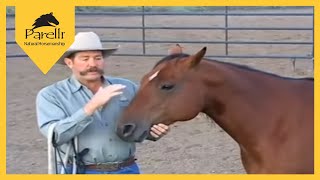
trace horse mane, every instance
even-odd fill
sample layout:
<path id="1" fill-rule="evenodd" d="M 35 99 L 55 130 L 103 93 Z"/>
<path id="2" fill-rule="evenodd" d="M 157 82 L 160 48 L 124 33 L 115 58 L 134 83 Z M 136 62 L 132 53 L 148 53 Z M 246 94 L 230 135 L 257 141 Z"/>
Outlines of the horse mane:
<path id="1" fill-rule="evenodd" d="M 170 60 L 178 58 L 178 60 L 183 59 L 181 58 L 189 57 L 190 55 L 182 53 L 180 54 L 173 54 L 166 56 L 159 61 L 154 65 L 153 69 L 160 64 L 161 64 Z"/>
<path id="2" fill-rule="evenodd" d="M 249 66 L 232 63 L 228 62 L 224 62 L 211 59 L 204 58 L 203 60 L 210 62 L 214 62 L 228 66 L 231 66 L 240 69 L 253 72 L 264 74 L 275 77 L 280 78 L 286 79 L 290 79 L 293 80 L 298 78 L 285 77 L 270 73 L 266 72 L 256 69 L 249 67 Z M 180 54 L 173 54 L 166 56 L 159 61 L 154 65 L 153 69 L 160 64 L 161 64 L 168 61 L 175 59 L 179 60 L 185 58 L 185 57 L 189 57 L 191 55 L 182 53 Z M 300 78 L 298 79 L 303 79 L 309 81 L 314 81 L 314 78 L 312 77 L 309 77 L 305 78 Z"/>

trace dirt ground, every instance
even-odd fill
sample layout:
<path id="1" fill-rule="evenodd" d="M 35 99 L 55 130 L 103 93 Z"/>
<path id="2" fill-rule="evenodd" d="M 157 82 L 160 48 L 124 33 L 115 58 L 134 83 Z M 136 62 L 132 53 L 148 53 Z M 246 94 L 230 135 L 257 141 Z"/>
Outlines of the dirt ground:
<path id="1" fill-rule="evenodd" d="M 240 174 L 244 173 L 240 158 L 238 145 L 217 125 L 208 119 L 199 116 L 191 121 L 172 125 L 170 133 L 157 142 L 145 142 L 137 145 L 137 157 L 142 173 L 169 174 L 205 174 L 209 173 L 226 174 Z M 7 59 L 7 174 L 42 174 L 47 172 L 47 158 L 46 139 L 41 136 L 37 127 L 35 107 L 35 98 L 38 91 L 42 88 L 57 81 L 68 77 L 70 73 L 66 67 L 59 65 L 54 66 L 47 75 L 43 75 L 33 62 L 27 58 Z M 313 77 L 313 63 L 309 60 L 296 60 L 296 68 L 293 68 L 292 61 L 287 59 L 229 59 L 228 61 L 247 65 L 254 68 L 288 77 Z M 105 70 L 108 75 L 124 77 L 137 82 L 160 58 L 142 57 L 124 57 L 114 56 L 107 60 L 107 66 Z M 272 31 L 255 32 L 243 31 L 232 31 L 229 36 L 232 40 L 287 41 L 312 41 L 312 33 L 307 31 L 276 32 Z M 312 22 L 309 18 L 301 17 L 291 18 L 274 16 L 276 17 L 236 17 L 230 18 L 230 23 L 235 26 L 240 25 L 262 27 L 272 26 L 283 27 L 309 27 Z M 284 53 L 294 55 L 303 55 L 310 54 L 312 46 L 290 45 L 285 46 L 267 45 L 260 46 L 256 45 L 233 45 L 229 51 L 234 54 L 253 54 L 264 55 Z M 222 31 L 159 31 L 151 30 L 147 33 L 148 39 L 171 40 L 204 40 L 223 40 L 224 36 Z M 187 24 L 191 26 L 200 25 L 223 26 L 223 18 L 201 17 L 180 17 L 174 21 L 171 17 L 162 16 L 146 21 L 152 25 L 178 25 Z M 77 24 L 82 25 L 107 23 L 114 25 L 126 24 L 131 25 L 140 21 L 131 17 L 122 18 L 94 17 L 77 17 Z M 136 30 L 97 30 L 96 32 L 104 39 L 135 39 L 142 34 Z M 186 52 L 191 53 L 203 46 L 208 46 L 208 55 L 220 55 L 224 53 L 224 46 L 220 45 L 196 44 L 185 44 Z M 147 44 L 147 52 L 164 53 L 171 44 Z M 121 52 L 139 53 L 141 46 L 136 44 L 122 44 Z M 14 54 L 22 51 L 17 46 L 7 45 L 7 54 Z M 15 21 L 11 18 L 7 18 L 7 26 L 11 28 Z M 13 32 L 7 33 L 8 40 L 14 40 Z"/>

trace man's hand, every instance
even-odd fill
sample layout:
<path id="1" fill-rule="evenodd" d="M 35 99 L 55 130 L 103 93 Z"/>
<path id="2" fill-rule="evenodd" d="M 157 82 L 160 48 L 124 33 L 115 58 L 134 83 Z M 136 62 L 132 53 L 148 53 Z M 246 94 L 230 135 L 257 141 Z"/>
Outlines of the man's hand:
<path id="1" fill-rule="evenodd" d="M 87 115 L 92 115 L 96 109 L 97 109 L 107 103 L 112 97 L 122 94 L 122 90 L 126 87 L 124 85 L 118 84 L 113 84 L 115 85 L 110 85 L 106 87 L 102 88 L 99 89 L 99 90 L 85 106 L 84 109 Z"/>
<path id="2" fill-rule="evenodd" d="M 155 125 L 154 124 L 151 128 L 150 135 L 156 139 L 158 139 L 165 135 L 169 132 L 169 126 L 165 125 L 160 123 L 161 124 Z"/>

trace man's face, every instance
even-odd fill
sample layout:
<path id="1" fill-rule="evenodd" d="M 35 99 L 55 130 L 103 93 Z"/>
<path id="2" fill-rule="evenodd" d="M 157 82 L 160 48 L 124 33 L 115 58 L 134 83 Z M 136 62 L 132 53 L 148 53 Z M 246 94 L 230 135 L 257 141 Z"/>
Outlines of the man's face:
<path id="1" fill-rule="evenodd" d="M 101 75 L 103 75 L 104 61 L 101 51 L 83 51 L 81 52 L 77 52 L 71 60 L 67 58 L 65 62 L 68 66 L 73 72 L 74 75 L 81 81 L 81 80 L 88 81 L 95 81 L 100 79 Z"/>

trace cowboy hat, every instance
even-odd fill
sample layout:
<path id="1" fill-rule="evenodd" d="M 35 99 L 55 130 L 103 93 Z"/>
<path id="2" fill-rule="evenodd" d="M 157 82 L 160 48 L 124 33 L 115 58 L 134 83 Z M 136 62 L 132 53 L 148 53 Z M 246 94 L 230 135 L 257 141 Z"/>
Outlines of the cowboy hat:
<path id="1" fill-rule="evenodd" d="M 65 53 L 61 56 L 57 62 L 58 64 L 62 64 L 65 65 L 64 59 L 69 56 L 73 53 L 81 51 L 88 51 L 95 50 L 102 51 L 103 56 L 104 58 L 109 56 L 115 52 L 120 47 L 108 48 L 103 48 L 102 45 L 101 41 L 97 34 L 93 32 L 80 32 L 76 34 L 75 39 L 73 43 Z"/>

